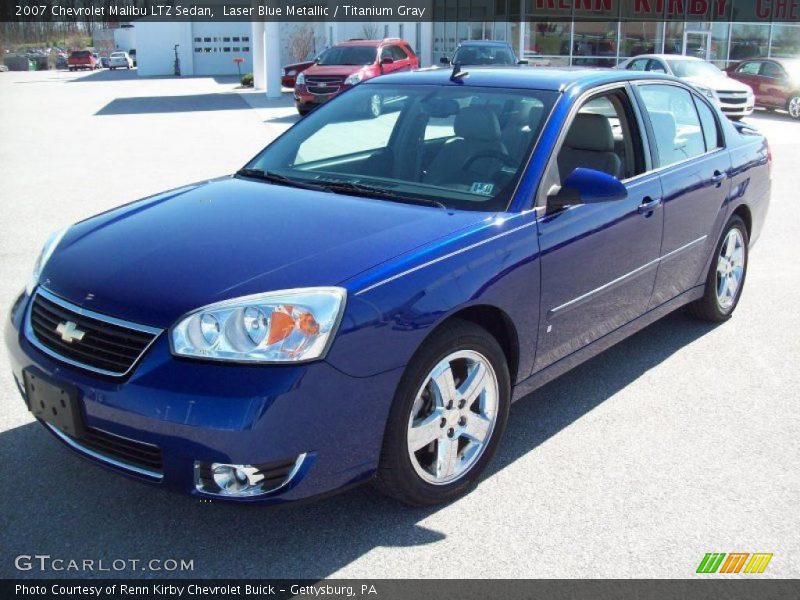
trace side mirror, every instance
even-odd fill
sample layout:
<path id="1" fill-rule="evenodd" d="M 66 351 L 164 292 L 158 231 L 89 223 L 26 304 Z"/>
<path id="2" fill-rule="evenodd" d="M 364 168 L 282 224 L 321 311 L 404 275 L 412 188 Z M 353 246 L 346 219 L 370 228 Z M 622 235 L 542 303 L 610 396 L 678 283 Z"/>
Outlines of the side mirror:
<path id="1" fill-rule="evenodd" d="M 527 60 L 521 59 L 523 60 L 518 60 L 517 64 L 522 65 L 528 65 L 529 63 L 529 61 Z"/>
<path id="2" fill-rule="evenodd" d="M 448 57 L 446 56 L 442 56 L 439 61 L 441 65 L 449 65 L 450 63 L 450 61 Z"/>
<path id="3" fill-rule="evenodd" d="M 382 57 L 380 61 L 381 65 L 387 65 L 392 64 L 394 63 L 394 59 L 390 57 L 386 56 L 387 57 Z"/>
<path id="4" fill-rule="evenodd" d="M 547 212 L 554 212 L 569 206 L 579 204 L 592 204 L 620 200 L 627 197 L 627 190 L 624 184 L 615 177 L 604 172 L 580 167 L 574 170 L 564 181 L 562 186 L 548 195 L 547 200 Z"/>

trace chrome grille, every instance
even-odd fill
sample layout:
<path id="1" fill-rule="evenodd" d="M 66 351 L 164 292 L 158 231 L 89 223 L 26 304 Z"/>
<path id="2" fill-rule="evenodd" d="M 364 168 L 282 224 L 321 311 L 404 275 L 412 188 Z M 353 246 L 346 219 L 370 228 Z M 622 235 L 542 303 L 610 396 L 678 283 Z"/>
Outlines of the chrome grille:
<path id="1" fill-rule="evenodd" d="M 55 358 L 72 365 L 110 376 L 123 376 L 127 374 L 159 334 L 161 330 L 120 320 L 75 306 L 40 287 L 32 300 L 26 324 L 26 337 L 37 347 Z M 83 335 L 79 338 L 65 339 L 58 330 L 71 322 L 73 329 Z"/>
<path id="2" fill-rule="evenodd" d="M 345 78 L 340 76 L 306 76 L 306 85 L 309 92 L 315 94 L 332 94 L 338 92 Z"/>

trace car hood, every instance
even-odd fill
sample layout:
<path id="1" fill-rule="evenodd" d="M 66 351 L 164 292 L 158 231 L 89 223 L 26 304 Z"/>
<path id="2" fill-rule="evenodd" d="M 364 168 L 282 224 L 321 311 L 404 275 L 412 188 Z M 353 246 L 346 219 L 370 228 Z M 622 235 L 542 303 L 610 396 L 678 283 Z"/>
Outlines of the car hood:
<path id="1" fill-rule="evenodd" d="M 308 68 L 315 63 L 312 61 L 305 61 L 303 62 L 295 63 L 284 65 L 284 72 L 291 70 L 304 70 Z"/>
<path id="2" fill-rule="evenodd" d="M 695 86 L 711 89 L 715 91 L 749 91 L 752 89 L 748 85 L 730 77 L 720 76 L 716 77 L 688 77 L 683 79 Z"/>
<path id="3" fill-rule="evenodd" d="M 345 77 L 357 72 L 369 65 L 323 65 L 315 64 L 304 71 L 305 76 L 340 76 Z"/>
<path id="4" fill-rule="evenodd" d="M 50 291 L 84 308 L 140 323 L 166 328 L 187 311 L 218 301 L 261 292 L 302 287 L 336 285 L 372 267 L 486 218 L 486 213 L 442 209 L 272 185 L 262 182 L 228 177 L 183 188 L 145 199 L 83 221 L 71 227 L 46 265 L 41 281 Z"/>

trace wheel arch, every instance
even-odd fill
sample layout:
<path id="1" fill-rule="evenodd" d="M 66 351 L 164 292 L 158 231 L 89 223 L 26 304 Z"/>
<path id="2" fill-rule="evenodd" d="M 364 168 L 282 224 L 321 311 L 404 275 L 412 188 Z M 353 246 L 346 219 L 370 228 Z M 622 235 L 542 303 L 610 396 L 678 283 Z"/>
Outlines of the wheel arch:
<path id="1" fill-rule="evenodd" d="M 507 361 L 512 387 L 517 381 L 520 358 L 520 352 L 518 332 L 510 316 L 503 310 L 496 306 L 488 304 L 477 304 L 461 308 L 454 312 L 449 314 L 434 327 L 425 338 L 423 343 L 435 335 L 442 328 L 454 320 L 468 321 L 485 329 L 492 335 L 501 347 Z"/>
<path id="2" fill-rule="evenodd" d="M 741 204 L 736 207 L 732 213 L 732 216 L 739 216 L 743 221 L 745 225 L 748 238 L 748 241 L 751 237 L 752 231 L 752 216 L 751 212 L 749 208 L 746 204 Z"/>

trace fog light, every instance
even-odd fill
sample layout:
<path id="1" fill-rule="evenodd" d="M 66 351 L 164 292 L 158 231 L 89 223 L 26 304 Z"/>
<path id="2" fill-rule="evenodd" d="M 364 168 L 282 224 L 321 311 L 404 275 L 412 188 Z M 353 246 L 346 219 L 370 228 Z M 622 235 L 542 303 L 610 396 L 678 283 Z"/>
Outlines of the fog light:
<path id="1" fill-rule="evenodd" d="M 222 492 L 230 494 L 240 494 L 255 486 L 263 479 L 263 475 L 259 473 L 257 468 L 246 465 L 234 465 L 228 464 L 212 463 L 211 468 L 214 483 L 219 487 Z"/>
<path id="2" fill-rule="evenodd" d="M 299 472 L 308 455 L 302 454 L 295 458 L 268 464 L 248 465 L 221 463 L 195 462 L 194 466 L 196 490 L 203 493 L 223 497 L 249 497 L 262 495 L 275 492 L 289 484 Z"/>

